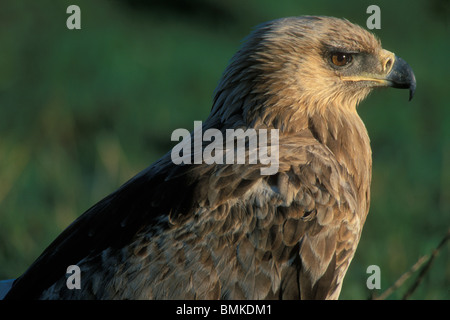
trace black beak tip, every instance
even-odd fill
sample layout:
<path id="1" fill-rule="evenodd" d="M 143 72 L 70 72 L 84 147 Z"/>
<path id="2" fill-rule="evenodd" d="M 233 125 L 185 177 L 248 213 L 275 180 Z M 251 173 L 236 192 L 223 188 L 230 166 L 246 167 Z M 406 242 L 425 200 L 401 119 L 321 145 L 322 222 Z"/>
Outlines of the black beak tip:
<path id="1" fill-rule="evenodd" d="M 416 82 L 414 74 L 412 72 L 412 78 L 410 82 L 409 93 L 409 101 L 411 101 L 415 93 L 416 89 Z"/>
<path id="2" fill-rule="evenodd" d="M 415 93 L 416 89 L 416 81 L 415 76 L 411 67 L 402 59 L 396 56 L 395 62 L 387 78 L 390 82 L 392 87 L 396 88 L 409 89 L 409 101 L 411 101 Z"/>
<path id="3" fill-rule="evenodd" d="M 410 101 L 412 100 L 415 93 L 416 86 L 415 88 L 415 86 L 411 86 L 409 90 L 409 101 Z"/>

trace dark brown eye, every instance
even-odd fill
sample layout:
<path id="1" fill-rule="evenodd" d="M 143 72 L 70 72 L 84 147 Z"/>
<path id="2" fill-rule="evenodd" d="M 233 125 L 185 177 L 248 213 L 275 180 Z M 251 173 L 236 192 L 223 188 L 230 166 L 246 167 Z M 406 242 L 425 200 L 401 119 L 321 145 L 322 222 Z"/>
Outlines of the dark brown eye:
<path id="1" fill-rule="evenodd" d="M 331 62 L 335 65 L 340 67 L 346 65 L 352 61 L 352 55 L 347 53 L 338 52 L 331 54 Z"/>

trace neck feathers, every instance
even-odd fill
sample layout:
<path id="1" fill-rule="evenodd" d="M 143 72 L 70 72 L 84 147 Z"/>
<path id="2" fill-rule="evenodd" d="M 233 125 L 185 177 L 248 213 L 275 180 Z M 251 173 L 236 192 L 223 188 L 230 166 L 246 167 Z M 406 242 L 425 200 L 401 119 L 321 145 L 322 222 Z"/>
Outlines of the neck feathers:
<path id="1" fill-rule="evenodd" d="M 356 112 L 344 112 L 328 112 L 324 115 L 318 113 L 309 116 L 307 126 L 315 138 L 328 148 L 333 153 L 337 160 L 347 171 L 354 183 L 358 194 L 358 200 L 361 210 L 363 221 L 369 208 L 370 198 L 370 190 L 372 163 L 372 157 L 369 138 L 364 124 Z"/>

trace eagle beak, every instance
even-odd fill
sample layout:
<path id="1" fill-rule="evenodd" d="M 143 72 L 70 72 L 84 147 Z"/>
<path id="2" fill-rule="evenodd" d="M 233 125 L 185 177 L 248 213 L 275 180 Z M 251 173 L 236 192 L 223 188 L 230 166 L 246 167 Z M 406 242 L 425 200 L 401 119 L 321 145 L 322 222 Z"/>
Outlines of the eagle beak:
<path id="1" fill-rule="evenodd" d="M 412 69 L 405 60 L 399 57 L 395 56 L 395 60 L 394 64 L 392 68 L 385 79 L 388 83 L 388 86 L 395 88 L 408 89 L 410 93 L 409 98 L 409 102 L 413 97 L 415 92 L 416 86 L 416 82 L 414 74 Z"/>

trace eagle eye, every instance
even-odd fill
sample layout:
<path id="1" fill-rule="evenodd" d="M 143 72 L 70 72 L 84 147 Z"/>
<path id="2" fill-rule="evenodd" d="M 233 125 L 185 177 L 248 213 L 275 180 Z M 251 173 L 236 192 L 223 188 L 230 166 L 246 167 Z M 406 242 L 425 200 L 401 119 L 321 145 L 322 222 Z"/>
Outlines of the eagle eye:
<path id="1" fill-rule="evenodd" d="M 331 61 L 333 64 L 334 65 L 340 67 L 344 66 L 348 64 L 352 61 L 352 54 L 348 53 L 340 52 L 333 52 L 331 55 Z"/>

